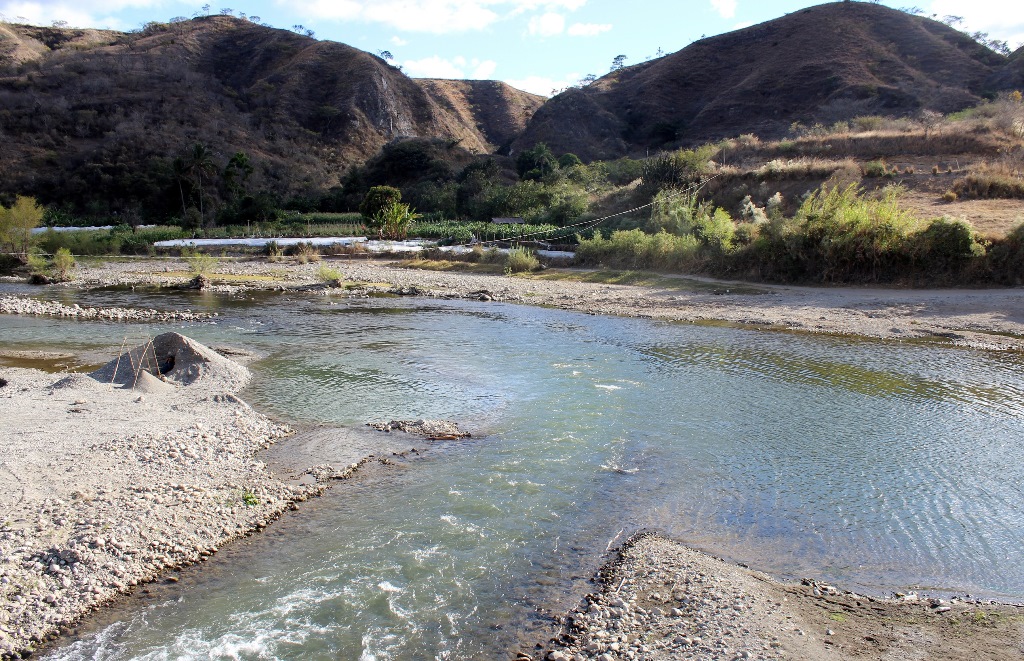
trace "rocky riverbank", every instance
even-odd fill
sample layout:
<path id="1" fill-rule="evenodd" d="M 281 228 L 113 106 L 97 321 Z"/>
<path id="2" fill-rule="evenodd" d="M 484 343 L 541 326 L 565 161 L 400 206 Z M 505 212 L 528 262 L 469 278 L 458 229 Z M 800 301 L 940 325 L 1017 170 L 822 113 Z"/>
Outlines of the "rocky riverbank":
<path id="1" fill-rule="evenodd" d="M 32 370 L 0 367 L 0 417 L 3 421 L 0 472 L 0 657 L 11 658 L 29 651 L 78 621 L 83 615 L 138 584 L 151 581 L 168 570 L 201 560 L 229 541 L 266 525 L 291 505 L 321 491 L 323 484 L 290 484 L 277 479 L 255 455 L 291 432 L 288 428 L 261 415 L 233 394 L 249 380 L 247 369 L 177 335 L 171 367 L 157 337 L 155 357 L 169 369 L 160 376 L 131 369 L 147 351 L 137 349 L 93 376 L 74 374 L 60 377 Z"/>
<path id="2" fill-rule="evenodd" d="M 199 321 L 216 317 L 216 314 L 187 311 L 160 311 L 152 309 L 146 309 L 115 307 L 83 307 L 77 304 L 67 305 L 54 301 L 42 301 L 32 298 L 20 296 L 0 296 L 0 314 L 28 315 L 33 316 L 48 316 L 89 320 L 136 322 Z"/>
<path id="3" fill-rule="evenodd" d="M 1024 608 L 962 600 L 922 599 L 915 594 L 889 599 L 871 598 L 805 579 L 801 585 L 781 584 L 764 574 L 725 562 L 656 535 L 639 535 L 631 539 L 599 575 L 601 590 L 588 596 L 562 620 L 561 635 L 535 652 L 519 654 L 519 659 L 549 659 L 553 661 L 684 660 L 711 661 L 797 659 L 809 661 L 864 658 L 954 660 L 966 659 L 1017 660 L 1024 652 Z"/>
<path id="4" fill-rule="evenodd" d="M 379 261 L 325 260 L 319 264 L 244 259 L 222 262 L 211 276 L 211 289 L 233 295 L 255 290 L 294 290 L 333 296 L 359 297 L 379 293 L 541 305 L 589 313 L 639 317 L 673 321 L 734 323 L 776 330 L 859 336 L 899 341 L 924 339 L 961 346 L 995 349 L 1024 350 L 1024 289 L 950 290 L 917 290 L 850 287 L 834 288 L 751 284 L 669 276 L 655 277 L 645 286 L 585 281 L 591 272 L 551 269 L 541 274 L 512 277 L 492 274 L 410 269 Z M 183 286 L 191 278 L 183 261 L 142 260 L 89 263 L 78 268 L 74 282 L 58 286 L 89 287 L 117 285 Z M 341 287 L 322 283 L 321 264 L 339 272 Z"/>

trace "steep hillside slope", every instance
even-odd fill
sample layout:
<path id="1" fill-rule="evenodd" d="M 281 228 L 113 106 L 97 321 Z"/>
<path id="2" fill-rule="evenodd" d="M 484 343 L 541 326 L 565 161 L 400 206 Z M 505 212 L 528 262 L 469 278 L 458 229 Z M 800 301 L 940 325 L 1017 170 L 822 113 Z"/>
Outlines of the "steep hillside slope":
<path id="1" fill-rule="evenodd" d="M 681 51 L 653 61 L 613 72 L 583 89 L 572 89 L 552 99 L 536 114 L 515 146 L 520 149 L 544 140 L 557 152 L 574 152 L 587 159 L 615 157 L 631 151 L 755 132 L 767 136 L 780 135 L 793 122 L 834 121 L 864 114 L 903 115 L 925 108 L 947 113 L 978 102 L 989 78 L 1007 59 L 941 23 L 874 4 L 841 2 L 817 6 L 759 25 L 693 43 Z"/>
<path id="2" fill-rule="evenodd" d="M 506 146 L 524 131 L 530 118 L 545 103 L 546 98 L 519 90 L 499 81 L 473 80 L 417 79 L 418 83 L 434 101 L 436 105 L 457 118 L 462 125 L 476 128 L 491 145 Z"/>
<path id="3" fill-rule="evenodd" d="M 395 137 L 424 136 L 456 140 L 468 151 L 487 154 L 523 127 L 527 115 L 540 104 L 536 98 L 503 86 L 489 94 L 484 83 L 466 84 L 463 94 L 470 102 L 455 105 L 436 90 L 445 87 L 440 81 L 416 82 L 378 57 L 337 42 L 320 41 L 226 16 L 214 16 L 168 24 L 152 24 L 138 34 L 74 31 L 6 25 L 0 74 L 0 185 L 5 191 L 34 193 L 46 202 L 62 200 L 96 204 L 105 199 L 112 208 L 161 206 L 157 198 L 179 195 L 171 170 L 172 160 L 199 142 L 209 147 L 220 167 L 236 150 L 248 153 L 257 169 L 250 183 L 287 194 L 324 189 L 334 184 L 349 165 L 365 161 Z"/>
<path id="4" fill-rule="evenodd" d="M 1024 90 L 1024 47 L 1022 47 L 1009 56 L 1009 61 L 990 78 L 989 82 L 989 86 L 996 90 Z"/>

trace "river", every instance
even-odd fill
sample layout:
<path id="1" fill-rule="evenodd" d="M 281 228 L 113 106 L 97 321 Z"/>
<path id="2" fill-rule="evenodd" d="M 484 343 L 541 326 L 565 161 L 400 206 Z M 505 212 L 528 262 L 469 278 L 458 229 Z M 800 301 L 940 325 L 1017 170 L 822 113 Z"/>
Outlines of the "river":
<path id="1" fill-rule="evenodd" d="M 587 315 L 527 306 L 389 298 L 350 300 L 276 294 L 234 298 L 221 295 L 110 290 L 62 293 L 66 302 L 218 311 L 217 322 L 156 327 L 0 316 L 4 348 L 67 350 L 99 362 L 129 340 L 174 329 L 208 344 L 244 347 L 264 356 L 251 366 L 257 377 L 244 397 L 261 410 L 297 423 L 360 425 L 371 420 L 453 418 L 479 433 L 472 439 L 438 446 L 331 491 L 253 538 L 233 545 L 181 580 L 100 615 L 74 640 L 48 654 L 49 659 L 281 658 L 428 659 L 502 658 L 580 596 L 608 548 L 639 528 L 656 528 L 698 548 L 788 579 L 810 576 L 873 594 L 896 590 L 956 593 L 1020 601 L 1024 596 L 1024 378 L 1020 354 Z"/>

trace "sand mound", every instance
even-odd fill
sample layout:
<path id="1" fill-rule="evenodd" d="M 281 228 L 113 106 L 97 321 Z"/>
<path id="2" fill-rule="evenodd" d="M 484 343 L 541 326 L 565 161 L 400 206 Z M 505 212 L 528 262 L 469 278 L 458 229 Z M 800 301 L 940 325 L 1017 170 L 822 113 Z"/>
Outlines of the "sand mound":
<path id="1" fill-rule="evenodd" d="M 211 349 L 180 334 L 171 332 L 159 335 L 150 342 L 132 349 L 90 375 L 97 381 L 119 384 L 148 392 L 156 392 L 171 388 L 171 383 L 186 386 L 198 384 L 211 389 L 235 390 L 243 386 L 252 376 L 248 369 L 222 356 Z"/>
<path id="2" fill-rule="evenodd" d="M 50 391 L 73 390 L 98 390 L 102 389 L 100 384 L 93 378 L 89 375 L 76 373 L 72 373 L 62 378 L 49 386 Z"/>

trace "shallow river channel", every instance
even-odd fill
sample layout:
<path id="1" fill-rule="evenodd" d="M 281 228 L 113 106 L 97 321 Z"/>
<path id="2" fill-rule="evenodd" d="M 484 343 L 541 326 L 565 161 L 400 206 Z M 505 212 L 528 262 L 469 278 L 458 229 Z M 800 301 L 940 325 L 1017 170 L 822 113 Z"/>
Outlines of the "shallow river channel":
<path id="1" fill-rule="evenodd" d="M 609 548 L 639 528 L 656 528 L 701 549 L 790 580 L 806 575 L 869 593 L 916 590 L 1024 601 L 1024 358 L 1014 354 L 585 315 L 525 306 L 411 299 L 334 300 L 274 294 L 242 299 L 215 295 L 102 292 L 46 292 L 82 304 L 217 310 L 216 322 L 171 326 L 136 326 L 0 316 L 4 348 L 66 350 L 103 362 L 123 344 L 174 328 L 208 344 L 238 346 L 266 356 L 251 365 L 257 377 L 244 397 L 262 411 L 293 422 L 359 426 L 371 420 L 453 418 L 478 434 L 470 440 L 433 445 L 427 452 L 334 487 L 324 498 L 304 504 L 260 535 L 229 546 L 203 566 L 89 622 L 80 638 L 48 654 L 50 659 L 290 658 L 423 659 L 508 658 L 508 650 L 543 635 L 551 617 L 581 597 Z"/>

